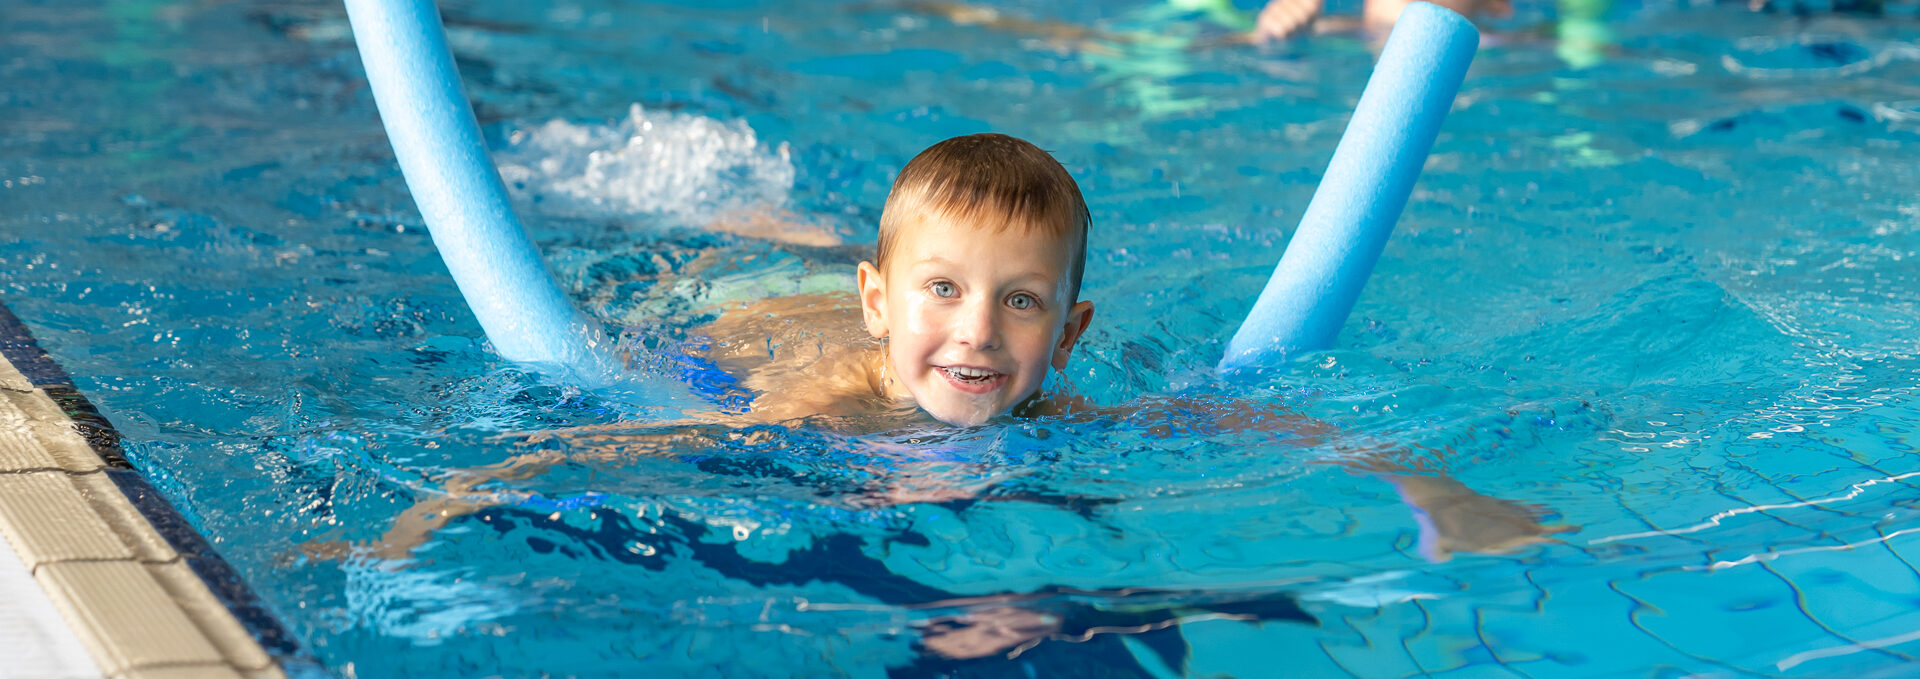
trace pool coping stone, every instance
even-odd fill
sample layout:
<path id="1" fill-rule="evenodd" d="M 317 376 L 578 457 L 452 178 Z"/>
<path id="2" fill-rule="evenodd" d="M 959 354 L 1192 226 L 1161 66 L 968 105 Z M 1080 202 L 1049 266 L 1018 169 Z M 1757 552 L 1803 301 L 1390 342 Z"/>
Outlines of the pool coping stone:
<path id="1" fill-rule="evenodd" d="M 35 341 L 4 303 L 0 303 L 0 534 L 106 677 L 113 679 L 167 679 L 174 677 L 286 678 L 288 669 L 300 677 L 325 673 L 198 531 L 129 463 L 121 452 L 119 435 Z"/>

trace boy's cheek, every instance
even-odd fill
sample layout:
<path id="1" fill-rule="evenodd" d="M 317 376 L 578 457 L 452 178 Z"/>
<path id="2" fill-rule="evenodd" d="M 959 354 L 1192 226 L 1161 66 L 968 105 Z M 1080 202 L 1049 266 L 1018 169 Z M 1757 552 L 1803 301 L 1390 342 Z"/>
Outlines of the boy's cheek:
<path id="1" fill-rule="evenodd" d="M 923 337 L 933 334 L 938 326 L 937 317 L 923 305 L 910 304 L 902 315 L 903 319 L 900 329 L 912 334 L 917 337 Z"/>

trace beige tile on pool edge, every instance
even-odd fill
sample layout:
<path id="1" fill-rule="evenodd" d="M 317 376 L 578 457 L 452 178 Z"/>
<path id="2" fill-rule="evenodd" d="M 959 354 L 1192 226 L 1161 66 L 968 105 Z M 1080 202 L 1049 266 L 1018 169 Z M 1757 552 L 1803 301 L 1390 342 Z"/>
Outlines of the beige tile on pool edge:
<path id="1" fill-rule="evenodd" d="M 242 675 L 231 668 L 221 664 L 202 664 L 198 665 L 160 667 L 136 669 L 113 674 L 110 679 L 243 679 Z"/>
<path id="2" fill-rule="evenodd" d="M 97 515 L 105 521 L 122 543 L 130 548 L 138 560 L 150 563 L 177 561 L 179 555 L 132 504 L 108 475 L 102 472 L 69 476 L 70 480 Z"/>
<path id="3" fill-rule="evenodd" d="M 10 390 L 0 389 L 0 472 L 59 468 L 59 463 L 31 431 L 26 412 L 12 403 L 9 397 Z M 0 356 L 0 378 L 4 378 L 11 370 Z"/>
<path id="4" fill-rule="evenodd" d="M 35 389 L 31 382 L 11 366 L 6 360 L 4 356 L 0 356 L 0 389 L 21 392 L 29 392 Z"/>
<path id="5" fill-rule="evenodd" d="M 0 390 L 0 411 L 15 411 L 25 416 L 24 427 L 65 470 L 78 473 L 97 471 L 104 468 L 104 462 L 78 430 L 74 428 L 72 420 L 50 396 L 37 389 L 28 393 Z"/>
<path id="6" fill-rule="evenodd" d="M 112 674 L 138 668 L 179 665 L 214 664 L 225 666 L 225 659 L 140 563 L 131 561 L 49 563 L 36 569 L 36 577 L 105 671 Z"/>
<path id="7" fill-rule="evenodd" d="M 106 521 L 96 514 L 65 472 L 52 471 L 9 474 L 0 474 L 0 533 L 6 536 L 23 562 L 36 571 L 44 564 L 77 559 L 132 559 L 135 553 L 120 541 Z"/>
<path id="8" fill-rule="evenodd" d="M 11 420 L 8 413 L 0 412 L 0 472 L 36 470 L 61 469 L 61 464 L 25 427 L 23 421 L 17 422 Z"/>
<path id="9" fill-rule="evenodd" d="M 245 670 L 262 670 L 274 665 L 271 658 L 251 635 L 212 594 L 206 586 L 183 561 L 164 564 L 148 564 L 147 569 L 161 586 L 194 622 L 232 666 Z"/>

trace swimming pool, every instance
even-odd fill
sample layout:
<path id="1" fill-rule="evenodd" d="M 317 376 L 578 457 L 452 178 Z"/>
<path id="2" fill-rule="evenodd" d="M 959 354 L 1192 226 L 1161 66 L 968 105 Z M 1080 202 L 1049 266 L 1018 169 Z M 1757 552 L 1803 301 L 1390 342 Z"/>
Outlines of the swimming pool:
<path id="1" fill-rule="evenodd" d="M 845 285 L 846 250 L 769 244 L 701 228 L 741 212 L 778 213 L 865 244 L 893 171 L 932 140 L 988 128 L 1037 140 L 1077 175 L 1095 214 L 1085 293 L 1100 311 L 1067 381 L 1103 404 L 1180 392 L 1194 400 L 1124 418 L 865 435 L 765 427 L 606 444 L 529 433 L 622 421 L 631 408 L 537 378 L 489 353 L 412 211 L 335 3 L 9 5 L 1 45 L 0 294 L 121 431 L 127 456 L 201 528 L 319 660 L 338 675 L 871 675 L 952 670 L 982 674 L 1329 676 L 1903 675 L 1920 644 L 1912 478 L 1920 194 L 1919 25 L 1911 18 L 1806 18 L 1649 3 L 1614 10 L 1616 43 L 1598 64 L 1576 70 L 1531 28 L 1551 10 L 1525 5 L 1478 58 L 1407 212 L 1336 350 L 1232 384 L 1207 376 L 1299 217 L 1371 67 L 1364 44 L 1329 37 L 1268 52 L 958 24 L 923 5 L 443 5 L 470 94 L 548 260 L 590 312 L 631 330 L 629 341 L 672 347 L 717 303 Z M 1323 463 L 1377 441 L 1410 446 L 1400 461 L 1445 472 L 1487 495 L 1548 507 L 1580 531 L 1515 555 L 1420 559 L 1414 521 L 1388 484 Z M 452 521 L 406 559 L 306 559 L 302 544 L 375 539 L 460 470 L 494 464 L 533 449 L 577 453 L 581 461 L 496 488 L 498 505 Z M 999 664 L 952 663 L 915 654 L 927 623 L 1013 604 L 1100 628 L 1083 642 L 1048 641 Z M 1004 11 L 1117 33 L 1202 31 L 1138 3 L 1009 4 Z M 1342 429 L 1329 446 L 1207 426 L 1236 400 L 1291 407 Z"/>

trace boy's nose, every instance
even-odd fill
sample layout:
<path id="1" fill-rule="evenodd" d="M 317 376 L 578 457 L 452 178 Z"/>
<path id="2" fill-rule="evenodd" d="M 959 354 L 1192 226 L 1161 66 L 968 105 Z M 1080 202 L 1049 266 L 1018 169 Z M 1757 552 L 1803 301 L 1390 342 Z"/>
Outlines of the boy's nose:
<path id="1" fill-rule="evenodd" d="M 953 337 L 956 342 L 980 351 L 985 351 L 999 348 L 999 342 L 997 317 L 992 302 L 973 301 L 965 305 L 956 320 Z"/>

